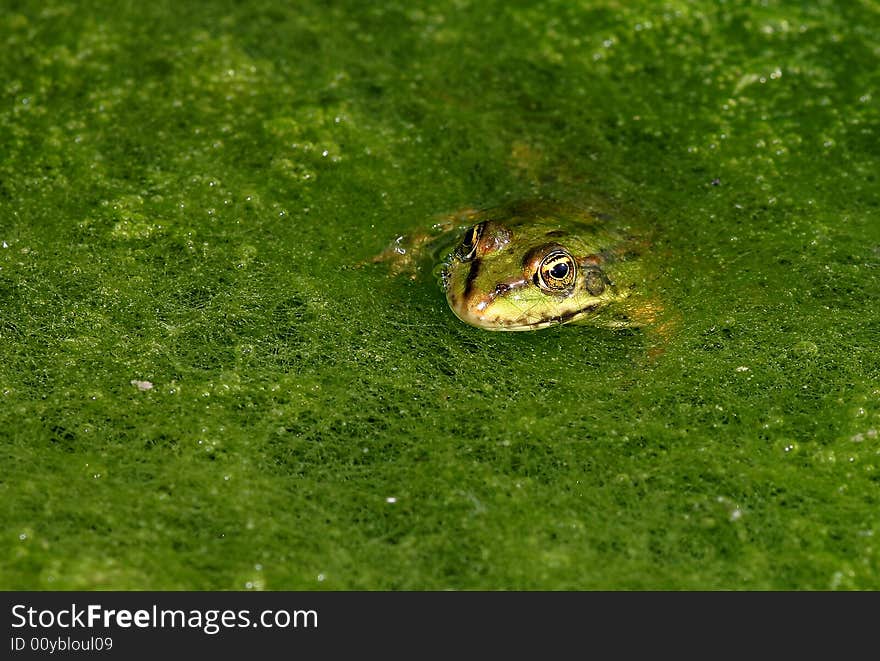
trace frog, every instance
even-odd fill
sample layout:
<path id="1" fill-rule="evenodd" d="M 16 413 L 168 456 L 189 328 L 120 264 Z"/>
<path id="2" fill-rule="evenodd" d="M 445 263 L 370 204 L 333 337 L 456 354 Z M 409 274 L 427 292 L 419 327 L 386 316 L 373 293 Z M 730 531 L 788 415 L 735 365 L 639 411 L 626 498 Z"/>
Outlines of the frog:
<path id="1" fill-rule="evenodd" d="M 663 307 L 644 290 L 649 279 L 645 257 L 651 242 L 617 215 L 606 210 L 608 204 L 570 203 L 539 198 L 522 200 L 477 209 L 469 208 L 442 216 L 429 231 L 396 238 L 392 245 L 372 261 L 390 263 L 393 273 L 407 273 L 414 278 L 423 270 L 425 260 L 436 265 L 432 269 L 455 317 L 470 325 L 486 331 L 531 331 L 564 325 L 590 325 L 616 329 L 632 329 L 656 325 Z"/>

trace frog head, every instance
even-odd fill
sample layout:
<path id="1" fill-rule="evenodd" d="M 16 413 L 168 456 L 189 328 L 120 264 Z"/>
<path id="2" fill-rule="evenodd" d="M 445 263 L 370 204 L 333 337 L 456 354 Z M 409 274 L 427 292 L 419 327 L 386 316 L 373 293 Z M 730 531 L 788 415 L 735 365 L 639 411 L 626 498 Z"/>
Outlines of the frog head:
<path id="1" fill-rule="evenodd" d="M 629 296 L 632 290 L 631 283 L 619 279 L 630 275 L 628 270 L 619 268 L 621 262 L 620 237 L 615 235 L 596 217 L 577 217 L 550 214 L 536 217 L 489 217 L 467 228 L 459 244 L 447 259 L 442 272 L 442 281 L 450 307 L 461 320 L 474 326 L 490 330 L 523 331 L 579 321 L 596 316 Z"/>

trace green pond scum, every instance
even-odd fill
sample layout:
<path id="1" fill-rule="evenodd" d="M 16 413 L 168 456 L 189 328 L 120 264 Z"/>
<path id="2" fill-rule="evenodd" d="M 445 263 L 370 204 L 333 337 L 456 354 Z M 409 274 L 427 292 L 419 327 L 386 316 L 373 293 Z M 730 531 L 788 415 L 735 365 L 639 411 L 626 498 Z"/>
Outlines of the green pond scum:
<path id="1" fill-rule="evenodd" d="M 872 0 L 797 2 L 580 1 L 514 2 L 96 2 L 3 0 L 0 23 L 0 587 L 7 589 L 880 589 L 880 7 Z M 446 214 L 525 199 L 600 200 L 651 233 L 644 259 L 652 291 L 674 323 L 662 338 L 638 328 L 559 326 L 523 333 L 490 333 L 457 320 L 430 270 L 408 279 L 368 261 L 398 237 L 424 231 Z"/>

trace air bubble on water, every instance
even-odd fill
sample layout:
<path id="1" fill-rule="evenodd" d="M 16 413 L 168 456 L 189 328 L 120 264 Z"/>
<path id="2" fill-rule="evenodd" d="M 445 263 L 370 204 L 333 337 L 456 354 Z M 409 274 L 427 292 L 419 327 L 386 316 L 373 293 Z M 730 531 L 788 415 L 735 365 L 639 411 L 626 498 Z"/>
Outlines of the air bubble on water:
<path id="1" fill-rule="evenodd" d="M 22 541 L 26 540 L 27 539 L 27 535 L 25 533 L 21 533 L 19 536 L 19 540 Z"/>

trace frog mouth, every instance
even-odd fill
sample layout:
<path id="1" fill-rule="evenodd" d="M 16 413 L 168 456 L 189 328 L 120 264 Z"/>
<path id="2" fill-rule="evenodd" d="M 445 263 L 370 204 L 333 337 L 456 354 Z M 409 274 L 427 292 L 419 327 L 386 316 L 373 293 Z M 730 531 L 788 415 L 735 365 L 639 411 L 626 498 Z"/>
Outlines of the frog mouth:
<path id="1" fill-rule="evenodd" d="M 523 331 L 536 330 L 552 326 L 565 324 L 576 320 L 580 317 L 596 311 L 600 306 L 600 302 L 593 302 L 578 309 L 569 311 L 561 314 L 540 318 L 530 322 L 525 322 L 520 318 L 505 318 L 499 315 L 483 314 L 485 299 L 473 309 L 450 301 L 450 307 L 457 317 L 466 323 L 482 329 L 496 331 Z"/>
<path id="2" fill-rule="evenodd" d="M 517 324 L 513 324 L 496 327 L 493 329 L 504 331 L 520 331 L 535 330 L 568 323 L 576 320 L 581 317 L 596 311 L 599 307 L 600 303 L 592 303 L 577 310 L 570 311 L 562 314 L 549 317 L 533 323 Z"/>

